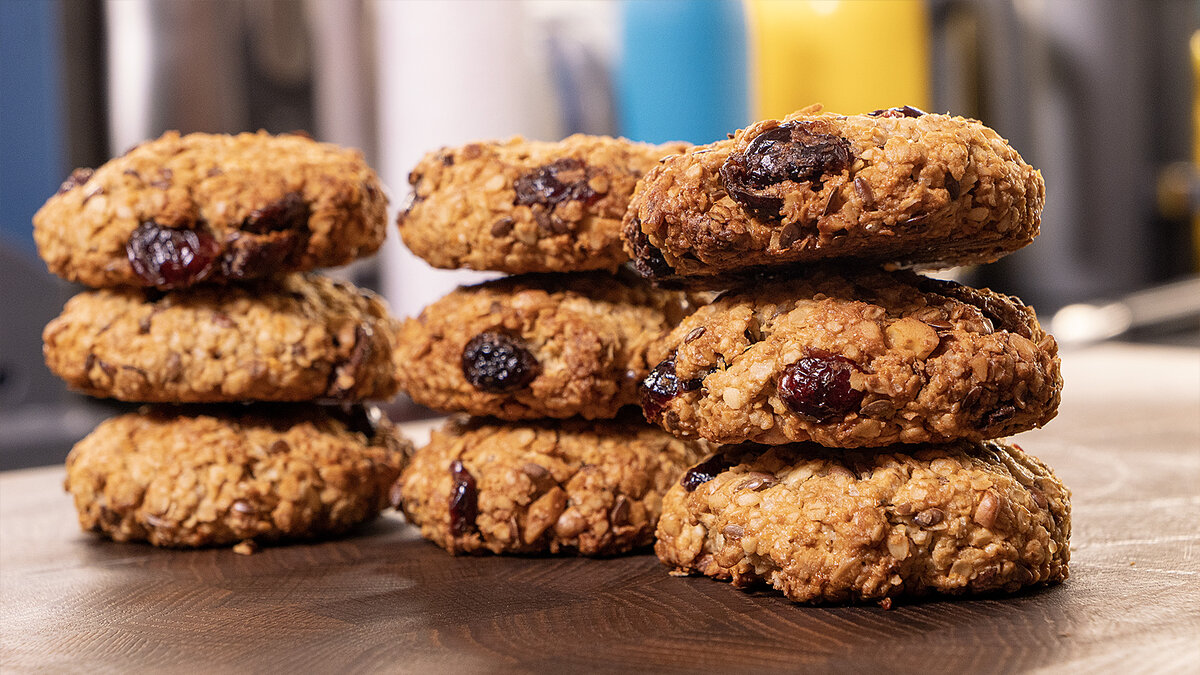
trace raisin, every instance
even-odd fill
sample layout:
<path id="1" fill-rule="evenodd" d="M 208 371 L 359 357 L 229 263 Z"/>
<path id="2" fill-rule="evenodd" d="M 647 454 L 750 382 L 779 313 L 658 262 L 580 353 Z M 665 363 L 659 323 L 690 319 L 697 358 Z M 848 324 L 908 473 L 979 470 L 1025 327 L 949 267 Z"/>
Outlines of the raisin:
<path id="1" fill-rule="evenodd" d="M 872 112 L 868 115 L 874 117 L 895 118 L 907 117 L 912 118 L 921 117 L 927 113 L 913 106 L 906 105 L 901 107 L 896 107 L 885 109 L 879 109 Z"/>
<path id="2" fill-rule="evenodd" d="M 58 193 L 61 194 L 84 184 L 93 176 L 94 170 L 90 168 L 76 168 L 70 175 L 60 186 Z"/>
<path id="3" fill-rule="evenodd" d="M 287 260 L 302 244 L 300 235 L 295 231 L 280 231 L 259 235 L 235 232 L 227 242 L 227 249 L 221 261 L 221 273 L 227 278 L 233 280 L 244 280 L 262 277 L 285 266 Z"/>
<path id="4" fill-rule="evenodd" d="M 651 243 L 647 234 L 641 230 L 641 220 L 635 216 L 632 220 L 630 226 L 625 232 L 628 241 L 633 250 L 633 261 L 635 269 L 642 277 L 651 279 L 669 277 L 674 275 L 674 270 L 666 261 L 661 250 Z"/>
<path id="5" fill-rule="evenodd" d="M 533 205 L 537 204 L 551 206 L 564 201 L 580 201 L 590 204 L 601 196 L 591 188 L 587 169 L 583 162 L 574 158 L 562 158 L 548 165 L 540 167 L 517 178 L 514 182 L 515 195 L 514 205 Z"/>
<path id="6" fill-rule="evenodd" d="M 848 140 L 839 136 L 814 131 L 813 124 L 806 122 L 788 122 L 762 133 L 753 139 L 744 152 L 730 154 L 718 172 L 727 193 L 759 219 L 773 222 L 779 219 L 783 201 L 782 197 L 769 191 L 771 187 L 787 181 L 798 183 L 811 183 L 814 190 L 820 190 L 822 178 L 826 175 L 841 172 L 849 166 L 852 154 Z"/>
<path id="7" fill-rule="evenodd" d="M 701 485 L 713 479 L 720 473 L 731 467 L 733 463 L 728 455 L 721 453 L 717 453 L 699 464 L 692 467 L 686 471 L 680 481 L 680 485 L 688 492 L 692 492 Z"/>
<path id="8" fill-rule="evenodd" d="M 778 390 L 785 403 L 795 412 L 816 422 L 822 422 L 856 408 L 862 401 L 865 393 L 850 387 L 851 374 L 859 368 L 849 359 L 820 350 L 808 350 L 807 355 L 786 368 L 779 382 Z"/>
<path id="9" fill-rule="evenodd" d="M 253 210 L 240 226 L 243 231 L 259 234 L 284 230 L 298 230 L 306 227 L 309 216 L 309 207 L 303 200 L 300 194 L 296 192 L 290 192 L 280 199 L 258 209 Z"/>
<path id="10" fill-rule="evenodd" d="M 205 229 L 183 229 L 163 228 L 153 221 L 147 221 L 139 225 L 130 236 L 126 246 L 127 255 L 133 270 L 146 284 L 165 289 L 185 287 L 205 279 L 212 271 L 220 248 L 213 236 Z"/>
<path id="11" fill-rule="evenodd" d="M 642 382 L 640 394 L 642 407 L 647 420 L 655 421 L 670 401 L 686 392 L 699 389 L 702 385 L 702 379 L 679 380 L 676 375 L 676 363 L 672 357 L 658 364 Z"/>
<path id="12" fill-rule="evenodd" d="M 538 374 L 540 364 L 520 339 L 497 332 L 483 332 L 471 339 L 464 348 L 461 360 L 462 371 L 467 380 L 478 390 L 495 393 L 510 392 L 525 386 Z"/>
<path id="13" fill-rule="evenodd" d="M 475 479 L 464 466 L 461 460 L 455 460 L 449 465 L 453 481 L 449 501 L 449 512 L 451 533 L 455 536 L 461 536 L 473 529 L 478 513 L 478 496 Z"/>

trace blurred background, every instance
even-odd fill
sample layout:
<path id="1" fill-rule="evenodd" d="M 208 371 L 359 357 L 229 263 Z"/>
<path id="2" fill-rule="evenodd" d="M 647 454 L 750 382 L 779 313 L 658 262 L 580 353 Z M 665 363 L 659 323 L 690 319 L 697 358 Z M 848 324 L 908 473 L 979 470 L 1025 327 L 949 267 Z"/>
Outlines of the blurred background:
<path id="1" fill-rule="evenodd" d="M 577 132 L 620 135 L 641 141 L 714 141 L 758 118 L 781 116 L 816 101 L 845 114 L 903 105 L 973 117 L 998 130 L 1044 175 L 1049 195 L 1037 244 L 990 266 L 952 271 L 961 280 L 1022 296 L 1067 343 L 1111 336 L 1200 345 L 1200 290 L 1195 285 L 1200 237 L 1200 102 L 1200 1 L 1181 0 L 403 0 L 2 0 L 0 8 L 0 293 L 9 318 L 0 324 L 0 469 L 59 462 L 68 448 L 118 405 L 72 395 L 42 366 L 40 331 L 77 289 L 50 276 L 35 255 L 30 218 L 74 167 L 94 166 L 167 129 L 214 132 L 306 130 L 317 139 L 361 148 L 389 187 L 393 213 L 408 192 L 407 172 L 422 154 L 444 145 L 517 134 L 549 141 Z M 407 254 L 393 229 L 381 254 L 337 273 L 386 293 L 396 315 L 410 315 L 475 273 L 436 271 Z"/>

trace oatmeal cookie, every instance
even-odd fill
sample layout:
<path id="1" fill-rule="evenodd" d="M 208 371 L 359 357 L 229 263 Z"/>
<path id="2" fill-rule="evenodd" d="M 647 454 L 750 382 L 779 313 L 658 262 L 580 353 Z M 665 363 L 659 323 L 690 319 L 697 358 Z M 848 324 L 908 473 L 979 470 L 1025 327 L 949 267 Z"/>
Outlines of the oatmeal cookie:
<path id="1" fill-rule="evenodd" d="M 809 440 L 834 448 L 874 447 L 903 443 L 995 438 L 1041 426 L 1056 415 L 1062 384 L 1056 341 L 1041 329 L 1032 310 L 1015 298 L 910 273 L 820 267 L 791 278 L 769 278 L 729 292 L 692 314 L 650 351 L 651 359 L 663 357 L 642 386 L 642 405 L 648 419 L 681 436 L 698 436 L 720 444 L 753 441 L 770 444 Z"/>
<path id="2" fill-rule="evenodd" d="M 397 324 L 378 295 L 316 274 L 295 274 L 278 279 L 224 287 L 202 287 L 166 292 L 134 288 L 96 290 L 76 295 L 44 330 L 44 354 L 49 368 L 72 387 L 90 395 L 145 402 L 301 401 L 324 398 L 345 401 L 391 398 L 398 390 L 396 352 Z"/>
<path id="3" fill-rule="evenodd" d="M 796 602 L 880 601 L 888 607 L 892 597 L 1013 591 L 1036 584 L 1060 581 L 1068 577 L 1070 525 L 1069 492 L 1045 464 L 1007 443 L 961 441 L 945 445 L 895 446 L 875 452 L 830 450 L 810 443 L 776 446 L 732 446 L 685 473 L 665 496 L 654 549 L 662 562 L 682 574 L 700 574 L 731 581 L 736 586 L 769 585 Z"/>
<path id="4" fill-rule="evenodd" d="M 426 538 L 453 553 L 551 553 L 574 552 L 585 555 L 619 554 L 650 544 L 661 507 L 662 495 L 684 469 L 703 457 L 708 447 L 701 442 L 679 440 L 630 416 L 623 420 L 597 422 L 540 420 L 526 423 L 507 423 L 484 419 L 451 418 L 442 429 L 433 432 L 429 445 L 417 451 L 397 483 L 391 499 Z"/>
<path id="5" fill-rule="evenodd" d="M 848 116 L 823 113 L 816 106 L 777 120 L 760 121 L 726 139 L 669 157 L 645 175 L 633 197 L 622 228 L 627 250 L 645 277 L 708 275 L 748 268 L 832 259 L 853 259 L 933 268 L 992 261 L 1031 242 L 1038 232 L 1044 199 L 1043 178 L 991 129 L 974 120 L 922 112 L 909 107 Z"/>
<path id="6" fill-rule="evenodd" d="M 93 170 L 78 168 L 34 216 L 34 237 L 51 273 L 94 287 L 143 286 L 165 289 L 186 287 L 201 282 L 236 281 L 344 264 L 377 251 L 386 234 L 386 198 L 379 180 L 360 153 L 298 135 L 271 136 L 264 132 L 228 135 L 166 133 Z"/>
<path id="7" fill-rule="evenodd" d="M 147 408 L 106 421 L 73 448 L 67 460 L 66 490 L 73 495 L 82 529 L 99 532 L 116 541 L 146 541 L 157 546 L 182 547 L 218 546 L 283 539 L 309 539 L 341 533 L 375 516 L 386 506 L 388 492 L 404 465 L 412 447 L 377 410 L 360 406 L 345 408 L 261 403 L 258 407 L 228 406 Z"/>
<path id="8" fill-rule="evenodd" d="M 683 151 L 688 144 L 674 143 L 656 146 L 614 138 L 576 134 L 558 142 L 527 141 L 519 137 L 499 142 L 477 142 L 458 148 L 446 148 L 427 154 L 408 176 L 413 188 L 410 205 L 400 213 L 398 224 L 403 240 L 412 252 L 437 268 L 466 268 L 514 273 L 613 270 L 628 260 L 620 239 L 621 221 L 637 180 L 663 156 Z"/>
<path id="9" fill-rule="evenodd" d="M 638 403 L 638 384 L 649 371 L 645 349 L 682 319 L 694 301 L 694 296 L 654 289 L 631 273 L 617 276 L 596 272 L 570 275 L 531 275 L 505 278 L 455 290 L 402 325 L 398 344 L 401 386 L 416 402 L 439 410 L 493 416 L 510 420 L 581 415 L 592 419 L 613 417 L 622 406 Z"/>

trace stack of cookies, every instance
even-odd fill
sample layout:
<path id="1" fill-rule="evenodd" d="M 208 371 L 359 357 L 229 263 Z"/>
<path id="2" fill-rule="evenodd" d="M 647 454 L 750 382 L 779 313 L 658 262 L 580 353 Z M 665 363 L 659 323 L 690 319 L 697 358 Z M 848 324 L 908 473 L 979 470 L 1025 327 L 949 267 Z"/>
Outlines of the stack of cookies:
<path id="1" fill-rule="evenodd" d="M 678 436 L 725 444 L 715 455 L 686 472 L 665 498 L 655 551 L 678 574 L 698 573 L 746 585 L 767 584 L 799 602 L 880 601 L 929 593 L 1008 591 L 1065 578 L 1069 567 L 1070 496 L 1048 467 L 1002 437 L 1043 425 L 1056 415 L 1062 385 L 1056 343 L 1019 299 L 894 269 L 904 266 L 942 267 L 992 261 L 1029 243 L 1039 230 L 1044 194 L 1043 179 L 997 133 L 977 122 L 904 107 L 849 117 L 808 109 L 782 119 L 759 122 L 723 140 L 666 158 L 640 182 L 623 224 L 627 248 L 642 274 L 659 281 L 732 288 L 681 322 L 652 352 L 658 363 L 643 385 L 642 402 L 647 418 Z"/>
<path id="2" fill-rule="evenodd" d="M 359 154 L 301 136 L 167 134 L 97 168 L 76 170 L 34 218 L 35 240 L 52 273 L 94 288 L 74 297 L 44 331 L 46 364 L 73 388 L 93 396 L 154 404 L 105 422 L 73 449 L 67 461 L 66 488 L 73 494 L 82 526 L 121 541 L 142 540 L 161 546 L 237 545 L 236 550 L 251 551 L 257 542 L 303 539 L 339 533 L 379 514 L 407 456 L 406 443 L 366 400 L 391 398 L 396 392 L 396 326 L 381 300 L 367 291 L 311 273 L 314 268 L 346 264 L 379 248 L 386 232 L 386 198 L 378 179 Z"/>
<path id="3" fill-rule="evenodd" d="M 548 553 L 615 554 L 651 544 L 665 491 L 706 452 L 702 442 L 679 439 L 647 424 L 635 410 L 639 383 L 651 372 L 646 350 L 695 306 L 693 294 L 657 289 L 621 267 L 627 260 L 620 237 L 621 222 L 638 179 L 665 155 L 684 150 L 685 145 L 651 146 L 618 139 L 577 135 L 552 144 L 515 139 L 430 152 L 411 173 L 412 201 L 399 216 L 399 229 L 410 250 L 436 267 L 499 271 L 514 275 L 453 291 L 400 327 L 400 384 L 417 403 L 455 414 L 415 455 L 397 483 L 392 501 L 426 537 L 453 553 Z"/>

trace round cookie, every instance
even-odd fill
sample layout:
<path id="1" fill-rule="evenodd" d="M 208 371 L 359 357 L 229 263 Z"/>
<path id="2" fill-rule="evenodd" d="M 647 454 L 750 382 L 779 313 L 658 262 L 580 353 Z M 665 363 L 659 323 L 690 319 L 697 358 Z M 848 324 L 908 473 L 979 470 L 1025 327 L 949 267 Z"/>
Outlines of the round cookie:
<path id="1" fill-rule="evenodd" d="M 831 259 L 848 259 L 938 267 L 993 261 L 1031 242 L 1039 230 L 1044 194 L 1043 178 L 991 129 L 974 120 L 922 112 L 908 107 L 848 116 L 823 113 L 815 106 L 776 120 L 764 120 L 737 132 L 733 137 L 671 156 L 646 174 L 632 199 L 622 227 L 627 249 L 642 275 L 658 278 L 701 275 Z"/>
<path id="2" fill-rule="evenodd" d="M 558 142 L 527 141 L 517 136 L 506 141 L 473 143 L 459 148 L 446 148 L 427 154 L 410 173 L 411 201 L 398 218 L 399 231 L 409 250 L 435 267 L 451 269 L 466 268 L 514 273 L 613 270 L 628 260 L 620 239 L 621 221 L 637 180 L 663 156 L 682 151 L 688 144 L 672 143 L 658 146 L 632 142 L 624 139 L 576 134 Z"/>
<path id="3" fill-rule="evenodd" d="M 386 237 L 386 198 L 378 178 L 358 151 L 318 142 L 301 135 L 270 136 L 264 132 L 228 135 L 166 133 L 93 170 L 78 168 L 34 216 L 34 236 L 41 256 L 55 275 L 93 287 L 134 286 L 181 288 L 202 282 L 239 281 L 348 263 L 376 251 Z"/>
<path id="4" fill-rule="evenodd" d="M 875 447 L 893 444 L 995 438 L 1041 426 L 1056 415 L 1062 384 L 1056 341 L 1041 329 L 1032 310 L 1015 298 L 904 272 L 862 271 L 828 267 L 810 269 L 798 277 L 766 279 L 729 292 L 689 316 L 650 352 L 651 358 L 663 358 L 642 385 L 642 404 L 647 418 L 680 436 L 698 436 L 717 443 L 757 442 L 772 444 L 809 440 L 834 448 Z"/>
<path id="5" fill-rule="evenodd" d="M 105 421 L 73 448 L 67 460 L 66 490 L 73 495 L 82 528 L 103 534 L 116 541 L 144 541 L 164 547 L 198 547 L 314 538 L 342 533 L 375 516 L 386 506 L 388 490 L 403 467 L 412 447 L 377 410 L 356 406 L 346 409 L 305 405 L 261 405 L 256 407 L 230 406 L 148 408 Z"/>
<path id="6" fill-rule="evenodd" d="M 613 417 L 622 406 L 638 403 L 638 384 L 649 372 L 645 349 L 674 326 L 692 306 L 692 295 L 655 289 L 632 274 L 583 273 L 572 275 L 534 275 L 510 277 L 458 289 L 425 308 L 418 318 L 403 322 L 398 343 L 401 387 L 418 403 L 443 411 L 457 411 L 512 420 L 581 415 L 590 419 Z"/>
<path id="7" fill-rule="evenodd" d="M 650 544 L 661 509 L 662 495 L 685 469 L 707 453 L 704 443 L 677 439 L 634 418 L 599 422 L 543 420 L 518 424 L 458 417 L 432 433 L 430 444 L 418 450 L 396 484 L 391 500 L 421 532 L 422 536 L 453 553 L 550 553 L 575 552 L 585 555 L 620 554 Z"/>
<path id="8" fill-rule="evenodd" d="M 76 295 L 44 330 L 44 354 L 49 368 L 72 387 L 89 395 L 147 402 L 300 401 L 319 399 L 346 401 L 391 398 L 398 390 L 395 346 L 397 327 L 378 295 L 316 274 L 294 274 L 279 279 L 222 287 L 203 287 L 167 292 L 134 288 L 94 290 Z"/>
<path id="9" fill-rule="evenodd" d="M 768 585 L 796 602 L 880 601 L 886 608 L 894 597 L 1013 591 L 1036 584 L 1060 581 L 1068 577 L 1070 525 L 1069 492 L 1045 464 L 1007 443 L 962 441 L 945 445 L 895 446 L 876 452 L 831 450 L 810 443 L 779 446 L 732 446 L 689 471 L 665 496 L 654 549 L 662 562 L 682 574 L 700 574 L 731 581 L 736 586 Z"/>

